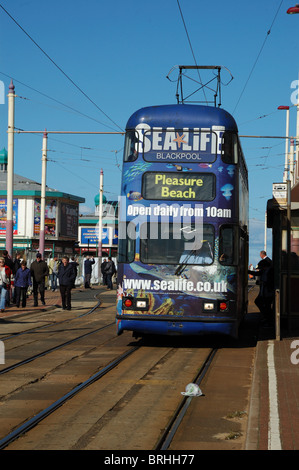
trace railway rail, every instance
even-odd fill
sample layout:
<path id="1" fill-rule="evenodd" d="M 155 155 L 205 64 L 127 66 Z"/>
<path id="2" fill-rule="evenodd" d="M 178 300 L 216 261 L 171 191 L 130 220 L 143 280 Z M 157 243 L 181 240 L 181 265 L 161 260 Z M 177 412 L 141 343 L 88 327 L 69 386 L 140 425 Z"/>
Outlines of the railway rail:
<path id="1" fill-rule="evenodd" d="M 159 339 L 159 341 L 131 340 L 128 333 L 120 337 L 109 332 L 102 335 L 101 331 L 113 326 L 108 314 L 105 318 L 106 324 L 68 341 L 61 342 L 57 347 L 48 349 L 0 371 L 3 378 L 9 373 L 14 374 L 14 370 L 23 366 L 39 358 L 38 368 L 44 370 L 40 377 L 18 388 L 7 397 L 3 396 L 1 406 L 10 408 L 5 414 L 9 415 L 14 399 L 22 403 L 22 397 L 31 396 L 32 384 L 36 401 L 35 407 L 14 418 L 10 426 L 6 424 L 0 442 L 0 449 L 30 449 L 35 446 L 38 450 L 50 445 L 55 449 L 90 449 L 136 450 L 140 448 L 159 451 L 179 449 L 177 441 L 190 417 L 190 411 L 196 406 L 205 407 L 210 405 L 206 396 L 207 382 L 219 367 L 219 361 L 229 372 L 230 356 L 245 358 L 246 370 L 250 376 L 251 359 L 241 354 L 235 344 L 196 338 L 194 342 L 178 338 Z M 94 338 L 93 343 L 98 345 L 77 356 L 77 363 L 72 367 L 72 359 L 53 369 L 47 370 L 51 358 L 51 354 L 92 335 L 100 332 L 100 345 Z M 80 371 L 79 376 L 85 375 L 84 380 L 65 385 L 60 396 L 57 389 L 55 399 L 47 398 L 46 406 L 41 408 L 41 398 L 47 390 L 49 383 L 56 384 L 59 377 L 72 374 L 72 370 Z M 197 398 L 181 394 L 187 383 L 203 384 L 204 398 Z M 126 441 L 122 441 L 124 425 L 127 433 Z M 95 411 L 89 411 L 91 403 L 96 403 Z M 24 375 L 29 376 L 34 369 L 27 369 Z M 55 377 L 51 382 L 43 379 L 51 376 Z M 114 315 L 114 309 L 111 305 L 111 319 Z M 43 441 L 42 434 L 47 428 L 46 436 Z M 246 388 L 242 383 L 241 392 Z M 75 409 L 78 414 L 79 418 L 73 413 Z M 84 314 L 88 315 L 95 307 Z M 146 430 L 142 429 L 146 421 Z M 49 355 L 48 363 L 44 362 Z M 96 372 L 90 373 L 93 368 Z"/>
<path id="2" fill-rule="evenodd" d="M 139 348 L 137 346 L 132 348 L 110 363 L 84 382 L 80 384 L 74 389 L 56 401 L 51 405 L 23 424 L 13 431 L 7 436 L 0 440 L 0 450 L 2 450 L 8 446 L 11 443 L 17 439 L 23 434 L 27 432 L 38 424 L 48 416 L 55 411 L 65 403 L 84 389 L 98 380 L 118 365 L 127 357 Z"/>
<path id="3" fill-rule="evenodd" d="M 177 430 L 185 416 L 188 409 L 191 403 L 193 396 L 188 396 L 183 399 L 179 407 L 175 412 L 173 417 L 164 432 L 156 446 L 155 450 L 168 450 L 171 443 Z M 201 368 L 198 375 L 192 382 L 199 386 L 202 382 L 218 350 L 219 349 L 212 349 L 205 362 Z"/>

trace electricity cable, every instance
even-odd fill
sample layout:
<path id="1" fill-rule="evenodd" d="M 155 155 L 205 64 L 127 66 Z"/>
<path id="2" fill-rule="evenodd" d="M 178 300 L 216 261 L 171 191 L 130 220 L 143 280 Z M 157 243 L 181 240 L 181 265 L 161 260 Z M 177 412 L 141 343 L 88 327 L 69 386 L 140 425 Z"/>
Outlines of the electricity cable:
<path id="1" fill-rule="evenodd" d="M 269 30 L 268 31 L 260 50 L 255 61 L 247 79 L 239 98 L 234 109 L 232 114 L 234 114 L 235 111 L 243 95 L 249 81 L 251 77 L 256 65 L 264 47 L 269 36 L 271 32 L 271 30 L 273 26 L 279 11 L 283 2 L 283 0 L 281 0 L 280 4 L 275 15 Z"/>
<path id="2" fill-rule="evenodd" d="M 196 66 L 198 66 L 193 49 L 188 31 L 186 25 L 182 11 L 179 1 L 180 0 L 177 0 L 177 2 L 182 20 L 185 30 L 189 44 L 194 61 Z M 199 70 L 198 73 L 201 86 L 203 87 L 203 84 L 201 78 Z M 207 99 L 204 88 L 202 88 L 206 102 L 207 102 Z"/>
<path id="3" fill-rule="evenodd" d="M 0 7 L 11 19 L 24 33 L 35 45 L 48 59 L 73 85 L 86 99 L 90 102 L 103 114 L 118 128 L 121 130 L 123 130 L 120 126 L 111 119 L 82 89 L 79 85 L 77 85 L 71 77 L 48 55 L 42 48 L 26 31 L 13 17 L 0 3 Z"/>

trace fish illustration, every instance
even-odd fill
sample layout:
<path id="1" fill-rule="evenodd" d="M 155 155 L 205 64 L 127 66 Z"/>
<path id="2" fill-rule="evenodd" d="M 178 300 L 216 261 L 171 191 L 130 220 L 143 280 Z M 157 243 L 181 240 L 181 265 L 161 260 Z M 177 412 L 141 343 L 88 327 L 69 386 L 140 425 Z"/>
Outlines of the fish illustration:
<path id="1" fill-rule="evenodd" d="M 212 166 L 212 164 L 204 163 L 199 163 L 198 166 L 202 168 L 211 168 Z"/>
<path id="2" fill-rule="evenodd" d="M 127 198 L 130 200 L 138 201 L 142 199 L 143 199 L 143 198 L 139 192 L 135 191 L 129 191 L 127 194 Z"/>

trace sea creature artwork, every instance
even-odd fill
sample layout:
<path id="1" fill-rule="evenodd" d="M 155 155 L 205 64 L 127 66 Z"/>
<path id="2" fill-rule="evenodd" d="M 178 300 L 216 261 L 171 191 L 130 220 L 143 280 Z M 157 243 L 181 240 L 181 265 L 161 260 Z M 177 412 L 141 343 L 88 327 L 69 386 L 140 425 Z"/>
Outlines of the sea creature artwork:
<path id="1" fill-rule="evenodd" d="M 199 163 L 198 166 L 202 168 L 211 168 L 212 166 L 212 164 L 204 163 Z"/>
<path id="2" fill-rule="evenodd" d="M 221 165 L 218 169 L 218 170 L 221 174 L 223 170 L 223 168 Z"/>
<path id="3" fill-rule="evenodd" d="M 230 200 L 232 196 L 232 192 L 234 189 L 234 187 L 230 184 L 225 184 L 225 185 L 220 188 L 222 189 L 220 189 L 224 197 L 228 200 Z"/>
<path id="4" fill-rule="evenodd" d="M 235 169 L 234 165 L 230 165 L 227 167 L 227 171 L 229 175 L 229 176 L 233 177 Z"/>
<path id="5" fill-rule="evenodd" d="M 124 173 L 123 177 L 125 181 L 130 182 L 128 181 L 133 181 L 136 177 L 137 176 L 142 174 L 153 164 L 149 163 L 141 162 L 143 163 L 136 163 L 129 168 L 131 169 L 126 170 Z"/>
<path id="6" fill-rule="evenodd" d="M 127 193 L 127 198 L 130 200 L 138 201 L 142 199 L 143 199 L 143 198 L 139 192 L 137 191 L 132 191 L 132 190 Z"/>

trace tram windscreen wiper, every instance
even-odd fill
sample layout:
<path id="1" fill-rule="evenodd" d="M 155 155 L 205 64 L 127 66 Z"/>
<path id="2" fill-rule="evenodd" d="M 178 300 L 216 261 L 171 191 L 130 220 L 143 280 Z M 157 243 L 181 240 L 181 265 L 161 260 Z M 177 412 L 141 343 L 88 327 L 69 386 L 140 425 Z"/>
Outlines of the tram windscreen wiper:
<path id="1" fill-rule="evenodd" d="M 186 268 L 188 264 L 188 260 L 192 257 L 191 256 L 196 254 L 196 250 L 191 250 L 189 256 L 188 254 L 184 261 L 179 264 L 174 274 L 178 276 L 181 275 Z"/>
<path id="2" fill-rule="evenodd" d="M 201 240 L 203 241 L 201 242 L 206 244 L 199 249 L 200 250 L 196 249 L 190 250 L 190 254 L 186 255 L 182 262 L 179 264 L 175 272 L 175 275 L 181 275 L 182 273 L 186 268 L 188 264 L 193 265 L 208 265 L 212 263 L 213 261 L 213 252 L 210 243 L 206 240 Z M 195 257 L 194 258 L 191 263 L 189 262 L 191 257 Z"/>

